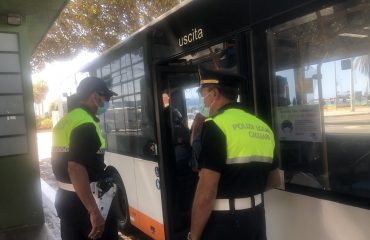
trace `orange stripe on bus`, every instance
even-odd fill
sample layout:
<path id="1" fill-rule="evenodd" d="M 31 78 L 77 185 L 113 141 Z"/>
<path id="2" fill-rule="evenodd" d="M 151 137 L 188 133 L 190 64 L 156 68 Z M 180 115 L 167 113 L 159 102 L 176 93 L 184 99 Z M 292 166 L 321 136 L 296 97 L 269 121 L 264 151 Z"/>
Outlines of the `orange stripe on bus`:
<path id="1" fill-rule="evenodd" d="M 164 226 L 160 223 L 152 218 L 148 216 L 134 208 L 130 207 L 129 206 L 129 211 L 131 222 L 131 224 L 138 228 L 149 236 L 156 240 L 165 240 L 164 230 Z"/>

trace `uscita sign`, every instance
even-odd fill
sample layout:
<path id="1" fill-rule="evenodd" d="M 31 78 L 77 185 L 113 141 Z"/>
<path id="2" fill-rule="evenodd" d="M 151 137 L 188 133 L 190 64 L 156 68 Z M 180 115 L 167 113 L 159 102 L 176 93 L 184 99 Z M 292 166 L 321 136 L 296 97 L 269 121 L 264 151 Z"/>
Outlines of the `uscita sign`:
<path id="1" fill-rule="evenodd" d="M 194 28 L 190 33 L 186 34 L 178 39 L 178 43 L 180 47 L 196 41 L 201 39 L 202 37 L 203 39 L 203 29 L 201 28 Z"/>

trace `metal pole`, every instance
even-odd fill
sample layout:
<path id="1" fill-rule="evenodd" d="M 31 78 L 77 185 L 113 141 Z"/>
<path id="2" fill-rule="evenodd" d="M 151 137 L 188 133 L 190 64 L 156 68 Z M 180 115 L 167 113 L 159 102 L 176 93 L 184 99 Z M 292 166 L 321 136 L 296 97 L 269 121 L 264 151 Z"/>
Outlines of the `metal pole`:
<path id="1" fill-rule="evenodd" d="M 323 150 L 322 148 L 323 154 L 323 170 L 324 184 L 326 189 L 330 189 L 329 178 L 329 173 L 328 168 L 329 170 L 328 161 L 328 157 L 327 142 L 325 132 L 325 122 L 324 107 L 322 104 L 322 100 L 324 103 L 322 84 L 322 63 L 318 63 L 317 66 L 317 71 L 318 91 L 319 99 L 320 117 L 320 121 L 322 128 L 322 144 Z"/>
<path id="2" fill-rule="evenodd" d="M 336 61 L 334 61 L 334 69 L 335 67 L 334 71 L 335 70 L 334 74 L 335 74 L 334 78 L 335 84 L 335 110 L 337 110 L 338 99 L 337 92 L 337 72 Z"/>
<path id="3" fill-rule="evenodd" d="M 367 62 L 368 66 L 367 70 L 368 69 L 367 73 L 368 77 L 367 85 L 366 94 L 366 106 L 368 106 L 369 91 L 370 83 L 370 54 L 368 54 L 367 57 Z"/>
<path id="4" fill-rule="evenodd" d="M 350 59 L 351 63 L 351 71 L 350 86 L 350 90 L 351 106 L 351 112 L 354 112 L 355 110 L 355 103 L 354 88 L 354 84 L 353 67 L 353 62 L 352 58 Z"/>

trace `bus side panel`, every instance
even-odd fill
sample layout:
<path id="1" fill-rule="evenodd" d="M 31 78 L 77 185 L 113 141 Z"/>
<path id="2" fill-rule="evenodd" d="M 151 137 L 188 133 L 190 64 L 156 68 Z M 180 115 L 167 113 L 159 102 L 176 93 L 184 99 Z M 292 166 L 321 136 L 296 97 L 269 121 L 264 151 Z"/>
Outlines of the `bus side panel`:
<path id="1" fill-rule="evenodd" d="M 117 170 L 121 177 L 124 184 L 127 196 L 128 203 L 131 208 L 138 209 L 138 202 L 137 189 L 135 175 L 134 163 L 135 159 L 131 157 L 119 154 L 109 152 L 105 152 L 105 164 L 112 166 Z M 135 213 L 130 212 L 130 218 L 133 225 L 135 221 Z"/>
<path id="2" fill-rule="evenodd" d="M 369 239 L 370 233 L 369 223 L 370 215 L 370 210 L 358 208 L 329 201 L 278 190 L 271 190 L 265 194 L 266 221 L 267 227 L 267 239 L 282 240 L 310 240 L 314 239 L 321 240 L 346 240 L 350 239 L 357 240 L 365 240 Z"/>
<path id="3" fill-rule="evenodd" d="M 159 174 L 158 163 L 153 162 L 140 159 L 135 159 L 135 171 L 137 187 L 138 203 L 138 213 L 140 216 L 140 224 L 139 228 L 154 239 L 164 239 L 164 234 L 163 215 L 161 199 L 160 187 Z"/>

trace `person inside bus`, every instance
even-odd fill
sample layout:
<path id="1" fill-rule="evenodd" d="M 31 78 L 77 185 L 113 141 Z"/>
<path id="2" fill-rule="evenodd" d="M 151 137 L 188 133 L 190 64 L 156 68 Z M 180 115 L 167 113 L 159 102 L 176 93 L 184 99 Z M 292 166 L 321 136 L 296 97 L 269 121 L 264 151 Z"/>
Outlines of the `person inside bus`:
<path id="1" fill-rule="evenodd" d="M 53 129 L 52 140 L 53 145 L 51 162 L 53 171 L 59 186 L 56 197 L 55 205 L 61 224 L 61 236 L 63 240 L 72 240 L 95 239 L 114 240 L 118 238 L 117 220 L 111 207 L 108 216 L 103 216 L 95 200 L 92 192 L 90 188 L 90 183 L 101 182 L 107 178 L 105 170 L 104 158 L 105 142 L 98 124 L 99 120 L 96 116 L 104 113 L 108 107 L 110 98 L 117 94 L 109 90 L 104 81 L 95 77 L 87 77 L 80 82 L 74 100 L 78 102 L 57 124 Z"/>
<path id="2" fill-rule="evenodd" d="M 176 106 L 170 106 L 170 97 L 167 88 L 162 95 L 164 111 L 165 124 L 167 130 L 172 129 L 172 134 L 170 131 L 166 131 L 167 135 L 167 141 L 171 142 L 174 147 L 175 156 L 176 168 L 182 171 L 190 166 L 191 156 L 192 151 L 190 144 L 190 131 L 186 123 L 184 118 L 179 110 Z"/>
<path id="3" fill-rule="evenodd" d="M 261 120 L 247 112 L 244 107 L 236 103 L 239 87 L 243 78 L 239 75 L 224 72 L 201 69 L 200 74 L 200 83 L 201 105 L 209 109 L 209 116 L 202 125 L 201 151 L 199 159 L 199 178 L 192 208 L 191 229 L 188 235 L 188 239 L 197 240 L 202 239 L 209 240 L 225 239 L 262 240 L 266 239 L 265 217 L 264 213 L 263 192 L 280 184 L 280 178 L 274 153 L 274 136 L 272 130 Z"/>
<path id="4" fill-rule="evenodd" d="M 196 180 L 195 175 L 191 168 L 192 156 L 192 148 L 190 144 L 190 131 L 186 124 L 185 120 L 179 110 L 175 108 L 172 112 L 173 129 L 174 141 L 174 147 L 176 166 L 176 191 L 177 199 L 179 210 L 183 212 L 187 212 L 190 210 L 194 192 L 195 190 L 195 184 Z M 188 220 L 190 222 L 190 216 Z"/>
<path id="5" fill-rule="evenodd" d="M 205 120 L 205 115 L 209 115 L 207 114 L 209 113 L 204 111 L 208 111 L 204 108 L 200 109 L 199 108 L 199 113 L 196 114 L 190 130 L 191 131 L 190 142 L 190 143 L 192 147 L 193 155 L 191 163 L 191 168 L 192 166 L 193 171 L 198 172 L 199 165 L 198 162 L 201 150 L 201 138 L 202 126 Z"/>
<path id="6" fill-rule="evenodd" d="M 175 104 L 174 105 L 176 96 L 182 96 L 181 94 L 170 94 L 167 88 L 162 94 L 163 102 L 164 119 L 166 128 L 166 139 L 169 144 L 166 146 L 172 146 L 172 149 L 168 148 L 168 156 L 174 156 L 168 160 L 170 160 L 169 165 L 171 165 L 174 171 L 172 171 L 174 184 L 173 185 L 174 209 L 182 218 L 176 218 L 174 224 L 176 231 L 181 231 L 188 228 L 190 224 L 190 211 L 196 184 L 196 176 L 190 166 L 192 158 L 192 149 L 190 143 L 190 131 L 182 114 Z"/>

